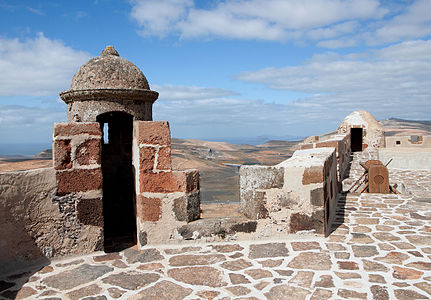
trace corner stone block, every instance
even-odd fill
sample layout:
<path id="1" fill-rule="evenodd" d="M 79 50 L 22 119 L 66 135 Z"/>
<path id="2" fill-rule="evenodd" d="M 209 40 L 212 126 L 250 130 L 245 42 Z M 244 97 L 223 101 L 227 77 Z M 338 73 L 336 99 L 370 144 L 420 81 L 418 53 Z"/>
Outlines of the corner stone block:
<path id="1" fill-rule="evenodd" d="M 311 230 L 315 230 L 316 234 L 324 234 L 325 232 L 324 210 L 320 209 L 313 212 L 311 216 L 304 213 L 295 213 L 291 214 L 290 221 L 290 233 L 295 233 L 299 231 L 307 230 L 307 231 Z"/>
<path id="2" fill-rule="evenodd" d="M 65 140 L 55 140 L 53 144 L 53 161 L 55 170 L 61 170 L 68 169 L 72 168 L 71 153 L 71 142 L 70 138 Z"/>
<path id="3" fill-rule="evenodd" d="M 195 193 L 192 193 L 178 198 L 174 200 L 173 208 L 175 215 L 177 221 L 183 221 L 190 222 L 196 220 L 200 218 L 200 196 L 199 192 Z"/>
<path id="4" fill-rule="evenodd" d="M 302 181 L 302 184 L 305 185 L 316 183 L 322 183 L 324 179 L 323 168 L 323 166 L 315 166 L 313 167 L 309 167 L 304 170 Z"/>
<path id="5" fill-rule="evenodd" d="M 177 192 L 184 192 L 188 193 L 195 192 L 199 191 L 199 172 L 196 170 L 188 170 L 186 171 L 174 171 L 170 172 L 148 173 L 144 172 L 140 173 L 140 192 L 166 193 Z"/>
<path id="6" fill-rule="evenodd" d="M 160 198 L 151 198 L 142 196 L 138 196 L 136 204 L 137 216 L 139 218 L 143 221 L 157 222 L 160 218 L 161 217 L 162 209 L 161 210 L 162 203 Z"/>
<path id="7" fill-rule="evenodd" d="M 91 225 L 96 226 L 103 227 L 104 223 L 103 214 L 103 203 L 102 198 L 98 198 L 94 199 L 80 199 L 76 206 L 77 212 L 77 217 L 80 222 L 85 225 Z"/>
<path id="8" fill-rule="evenodd" d="M 83 169 L 67 170 L 56 173 L 57 185 L 57 195 L 65 195 L 69 193 L 81 192 L 93 190 L 98 190 L 102 188 L 102 172 L 100 168 L 94 169 Z"/>
<path id="9" fill-rule="evenodd" d="M 102 133 L 99 122 L 80 122 L 78 123 L 55 123 L 54 126 L 54 138 L 60 136 L 73 136 L 81 134 L 86 134 L 91 135 L 100 136 L 103 134 Z"/>
<path id="10" fill-rule="evenodd" d="M 100 165 L 101 163 L 101 139 L 89 139 L 78 145 L 76 149 L 75 158 L 78 164 L 82 166 L 85 165 L 97 164 Z"/>
<path id="11" fill-rule="evenodd" d="M 171 142 L 170 134 L 169 123 L 165 121 L 134 121 L 134 130 L 135 138 L 137 138 L 138 145 L 143 144 L 170 146 Z"/>
<path id="12" fill-rule="evenodd" d="M 269 213 L 265 206 L 266 202 L 265 201 L 265 192 L 252 190 L 246 191 L 241 191 L 240 199 L 241 203 L 241 209 L 244 215 L 249 218 L 254 220 L 267 218 L 269 215 Z"/>

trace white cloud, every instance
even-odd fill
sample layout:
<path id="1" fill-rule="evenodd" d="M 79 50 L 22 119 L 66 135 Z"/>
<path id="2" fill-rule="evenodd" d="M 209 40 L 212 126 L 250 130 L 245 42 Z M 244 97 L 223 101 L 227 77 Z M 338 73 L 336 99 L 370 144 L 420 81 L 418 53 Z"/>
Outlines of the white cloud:
<path id="1" fill-rule="evenodd" d="M 60 41 L 48 39 L 41 32 L 33 39 L 24 40 L 14 39 L 0 38 L 0 96 L 21 95 L 27 95 L 34 96 L 58 94 L 61 91 L 68 88 L 73 75 L 77 70 L 79 66 L 89 59 L 89 55 L 84 52 L 75 50 L 65 45 Z"/>
<path id="2" fill-rule="evenodd" d="M 161 85 L 153 84 L 152 89 L 158 91 L 160 95 L 159 98 L 165 100 L 184 100 L 207 99 L 216 98 L 234 95 L 238 93 L 218 88 L 207 87 L 187 86 L 177 86 L 166 84 L 168 85 Z"/>
<path id="3" fill-rule="evenodd" d="M 308 36 L 312 39 L 324 39 L 331 38 L 352 32 L 356 27 L 358 21 L 381 19 L 389 10 L 382 8 L 378 0 L 289 0 L 234 0 L 220 1 L 208 8 L 196 8 L 193 0 L 164 0 L 160 1 L 134 0 L 132 4 L 131 16 L 140 25 L 142 34 L 148 36 L 164 36 L 170 33 L 177 34 L 183 38 L 212 37 L 223 37 L 241 39 L 254 39 L 283 41 Z"/>

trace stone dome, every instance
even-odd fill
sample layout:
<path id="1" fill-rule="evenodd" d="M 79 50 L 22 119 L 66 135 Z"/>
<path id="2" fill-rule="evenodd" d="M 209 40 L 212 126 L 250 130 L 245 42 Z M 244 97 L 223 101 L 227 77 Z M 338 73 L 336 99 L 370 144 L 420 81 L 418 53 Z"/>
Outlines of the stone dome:
<path id="1" fill-rule="evenodd" d="M 109 89 L 123 89 L 146 90 L 150 90 L 150 89 L 147 79 L 138 67 L 129 61 L 119 56 L 118 52 L 111 46 L 107 46 L 101 53 L 99 57 L 92 58 L 88 62 L 81 66 L 77 73 L 73 77 L 70 90 L 76 90 Z"/>

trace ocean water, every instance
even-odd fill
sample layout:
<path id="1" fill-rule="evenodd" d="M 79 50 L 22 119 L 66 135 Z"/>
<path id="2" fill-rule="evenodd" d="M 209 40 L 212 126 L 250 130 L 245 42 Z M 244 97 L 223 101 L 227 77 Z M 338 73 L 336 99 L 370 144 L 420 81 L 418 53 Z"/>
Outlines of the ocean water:
<path id="1" fill-rule="evenodd" d="M 37 154 L 43 151 L 44 150 L 49 149 L 53 146 L 49 143 L 30 143 L 8 144 L 4 144 L 0 143 L 0 156 L 13 156 L 17 155 L 24 156 L 32 156 Z"/>

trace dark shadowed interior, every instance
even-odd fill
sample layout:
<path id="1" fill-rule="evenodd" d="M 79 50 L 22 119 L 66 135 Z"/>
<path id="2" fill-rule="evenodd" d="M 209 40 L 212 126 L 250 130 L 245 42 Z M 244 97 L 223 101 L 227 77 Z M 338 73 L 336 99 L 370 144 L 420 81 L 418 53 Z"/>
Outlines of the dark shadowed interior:
<path id="1" fill-rule="evenodd" d="M 361 128 L 351 128 L 351 151 L 354 152 L 362 151 L 363 135 L 363 129 Z"/>
<path id="2" fill-rule="evenodd" d="M 103 129 L 102 154 L 103 190 L 104 237 L 105 241 L 104 246 L 106 252 L 123 250 L 136 242 L 135 199 L 132 160 L 133 116 L 120 112 L 110 112 L 98 116 L 97 119 Z"/>

